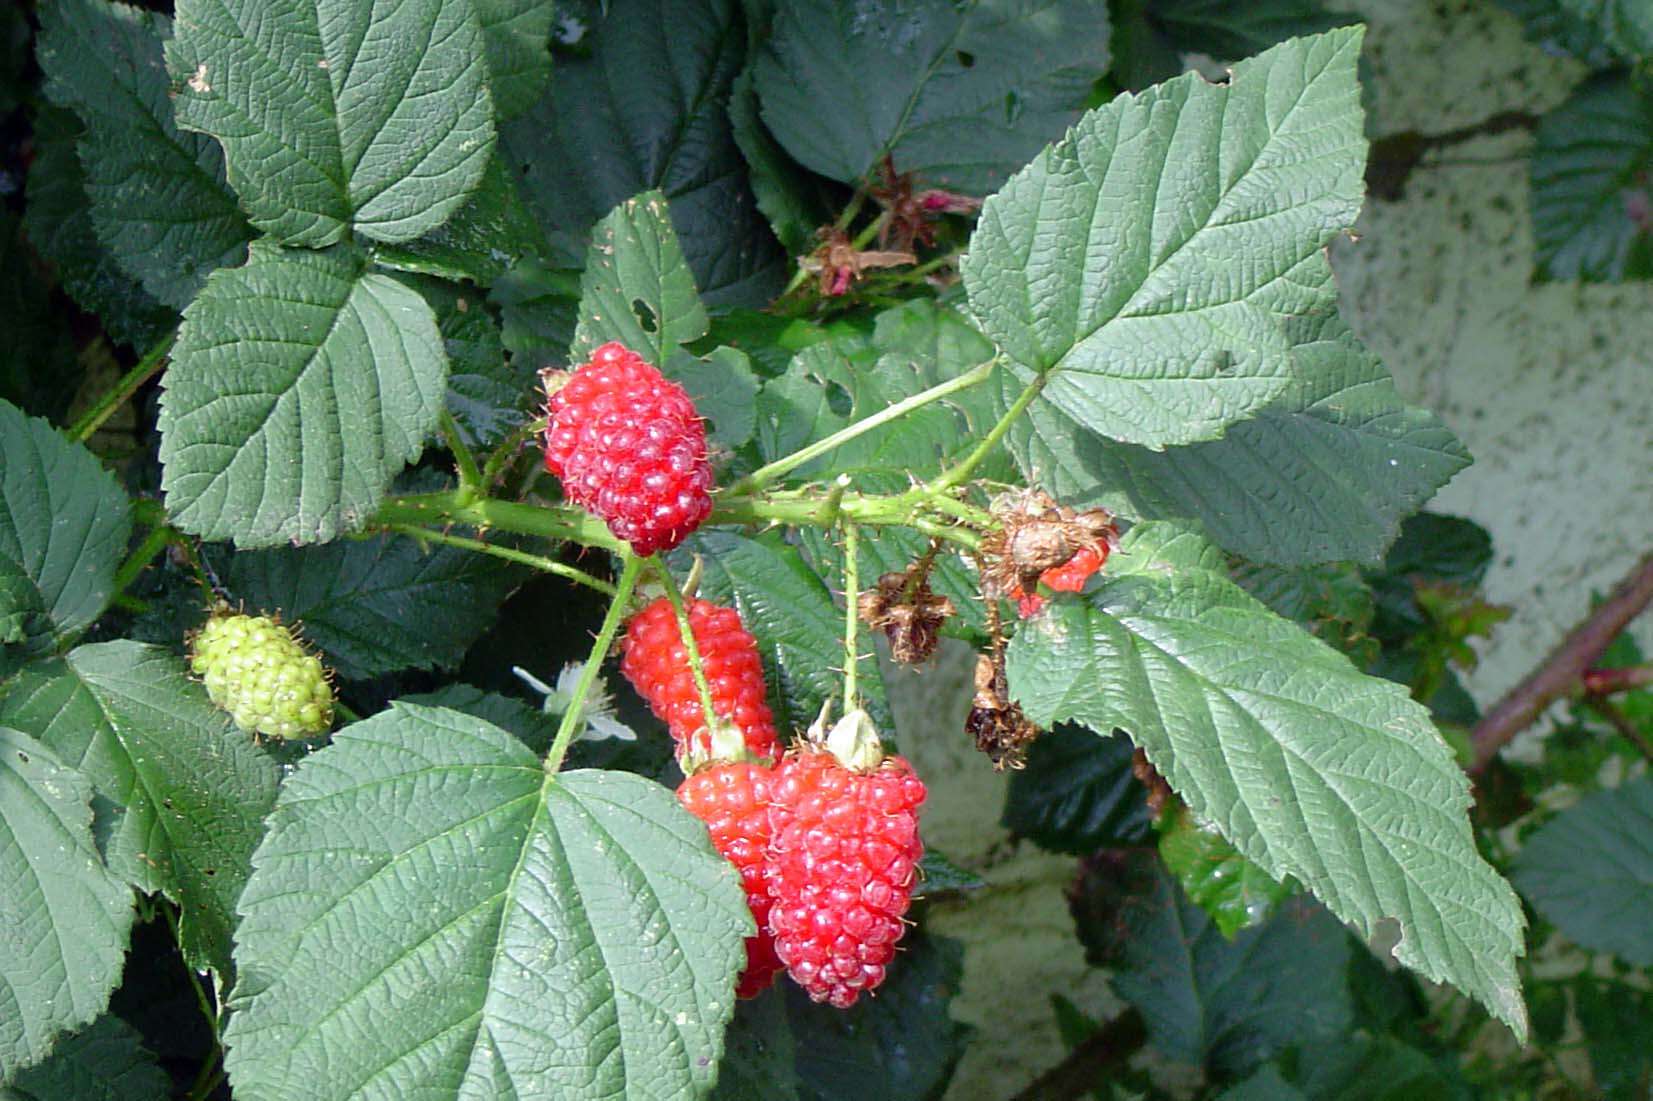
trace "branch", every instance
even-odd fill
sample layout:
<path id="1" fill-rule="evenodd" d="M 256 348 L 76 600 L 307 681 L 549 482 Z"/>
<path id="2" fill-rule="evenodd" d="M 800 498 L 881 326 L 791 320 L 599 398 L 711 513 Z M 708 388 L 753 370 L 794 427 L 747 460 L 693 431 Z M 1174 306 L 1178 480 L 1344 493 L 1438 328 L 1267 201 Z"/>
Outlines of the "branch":
<path id="1" fill-rule="evenodd" d="M 1010 1101 L 1070 1101 L 1088 1094 L 1102 1084 L 1109 1072 L 1124 1062 L 1146 1042 L 1146 1026 L 1137 1011 L 1129 1010 L 1099 1029 L 1073 1049 L 1063 1061 L 1042 1075 L 1013 1097 Z"/>
<path id="2" fill-rule="evenodd" d="M 1653 662 L 1625 667 L 1594 669 L 1587 670 L 1582 676 L 1583 687 L 1586 693 L 1593 696 L 1602 696 L 1635 690 L 1653 684 Z"/>
<path id="3" fill-rule="evenodd" d="M 1567 635 L 1545 660 L 1482 717 L 1470 734 L 1472 757 L 1469 772 L 1479 774 L 1508 742 L 1529 726 L 1554 700 L 1584 691 L 1583 677 L 1623 628 L 1653 602 L 1653 553 L 1646 554 L 1617 585 L 1605 601 Z"/>

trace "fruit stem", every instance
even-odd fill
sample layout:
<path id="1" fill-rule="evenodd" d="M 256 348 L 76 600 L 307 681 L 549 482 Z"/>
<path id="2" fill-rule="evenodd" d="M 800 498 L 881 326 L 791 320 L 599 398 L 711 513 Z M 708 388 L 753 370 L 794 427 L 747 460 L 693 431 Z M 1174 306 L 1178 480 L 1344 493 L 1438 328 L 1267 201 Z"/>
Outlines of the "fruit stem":
<path id="1" fill-rule="evenodd" d="M 927 496 L 937 497 L 962 484 L 980 462 L 984 460 L 1001 441 L 1013 423 L 1027 408 L 1039 394 L 1049 376 L 1049 372 L 1041 372 L 1034 377 L 1017 397 L 1011 406 L 978 445 L 960 462 L 926 485 Z"/>
<path id="2" fill-rule="evenodd" d="M 458 499 L 467 503 L 482 491 L 484 483 L 474 455 L 465 441 L 457 423 L 450 411 L 444 407 L 439 414 L 439 424 L 447 446 L 454 458 L 459 479 Z"/>
<path id="3" fill-rule="evenodd" d="M 378 530 L 404 535 L 422 543 L 436 543 L 474 551 L 559 576 L 611 596 L 616 592 L 614 586 L 579 569 L 556 560 L 479 540 L 408 524 L 387 524 Z"/>
<path id="4" fill-rule="evenodd" d="M 546 419 L 542 417 L 532 419 L 520 426 L 499 443 L 484 462 L 481 477 L 484 491 L 495 484 L 503 472 L 515 458 L 525 443 L 545 430 Z"/>
<path id="5" fill-rule="evenodd" d="M 843 529 L 844 580 L 846 605 L 845 630 L 844 709 L 847 714 L 857 709 L 857 676 L 860 657 L 858 651 L 859 595 L 858 568 L 859 534 L 857 525 L 845 522 Z"/>
<path id="6" fill-rule="evenodd" d="M 655 573 L 662 581 L 667 600 L 671 604 L 702 708 L 708 739 L 719 724 L 698 645 L 693 632 L 691 619 L 681 591 L 665 562 L 654 555 L 651 559 L 655 566 Z"/>
<path id="7" fill-rule="evenodd" d="M 601 520 L 581 510 L 567 506 L 540 505 L 482 497 L 464 503 L 450 491 L 388 498 L 381 505 L 374 518 L 375 525 L 410 524 L 416 526 L 457 523 L 477 528 L 494 528 L 515 533 L 576 542 L 586 546 L 620 552 L 628 548 L 613 535 Z"/>
<path id="8" fill-rule="evenodd" d="M 94 406 L 67 429 L 67 434 L 74 442 L 83 443 L 88 439 L 151 378 L 163 369 L 177 334 L 175 330 L 162 337 L 112 389 L 106 392 Z"/>
<path id="9" fill-rule="evenodd" d="M 916 409 L 954 393 L 987 381 L 999 363 L 996 358 L 982 363 L 959 375 L 893 404 L 785 457 L 778 459 L 755 470 L 719 495 L 736 496 L 755 492 L 793 470 L 843 445 L 865 433 L 897 419 Z"/>
<path id="10" fill-rule="evenodd" d="M 182 538 L 162 518 L 151 528 L 145 537 L 118 569 L 112 581 L 112 594 L 121 595 L 168 545 Z"/>
<path id="11" fill-rule="evenodd" d="M 585 701 L 598 675 L 620 625 L 629 609 L 630 600 L 644 561 L 628 549 L 622 552 L 623 568 L 612 600 L 575 687 L 543 766 L 547 775 L 554 775 L 560 768 L 569 747 L 581 727 Z"/>

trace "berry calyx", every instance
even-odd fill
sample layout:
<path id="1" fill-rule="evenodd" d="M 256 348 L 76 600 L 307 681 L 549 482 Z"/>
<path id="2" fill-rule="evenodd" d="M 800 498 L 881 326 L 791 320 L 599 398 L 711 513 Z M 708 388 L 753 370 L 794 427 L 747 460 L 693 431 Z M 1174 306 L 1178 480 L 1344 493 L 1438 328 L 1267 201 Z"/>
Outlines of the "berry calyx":
<path id="1" fill-rule="evenodd" d="M 746 631 L 736 610 L 699 599 L 689 600 L 686 611 L 717 716 L 735 725 L 752 757 L 774 759 L 779 752 L 772 714 L 767 701 L 767 686 L 756 640 Z M 659 718 L 666 722 L 680 754 L 711 755 L 711 740 L 698 690 L 672 605 L 662 596 L 632 617 L 621 644 L 621 671 Z"/>
<path id="2" fill-rule="evenodd" d="M 776 770 L 771 790 L 768 889 L 772 902 L 768 920 L 779 958 L 812 999 L 845 1009 L 882 983 L 906 927 L 903 918 L 910 904 L 923 848 L 918 832 L 918 813 L 927 789 L 903 758 L 883 755 L 866 713 L 854 710 L 822 738 L 817 735 L 786 755 Z"/>
<path id="3" fill-rule="evenodd" d="M 191 641 L 191 671 L 203 679 L 211 701 L 230 713 L 238 727 L 247 732 L 283 739 L 312 737 L 331 728 L 333 717 L 333 690 L 319 658 L 307 652 L 291 632 L 271 617 L 234 614 L 211 616 Z"/>
<path id="4" fill-rule="evenodd" d="M 713 847 L 738 870 L 757 932 L 746 939 L 747 963 L 737 982 L 736 996 L 751 999 L 769 987 L 784 966 L 776 951 L 768 920 L 772 902 L 768 893 L 765 869 L 770 836 L 769 805 L 774 770 L 764 763 L 738 759 L 712 761 L 689 774 L 677 788 L 679 802 L 706 825 Z"/>
<path id="5" fill-rule="evenodd" d="M 616 537 L 630 544 L 636 555 L 645 556 L 677 546 L 702 523 L 711 511 L 712 477 L 704 425 L 686 391 L 620 343 L 609 342 L 594 350 L 590 360 L 566 375 L 547 375 L 548 400 L 544 464 L 560 479 L 567 499 L 603 519 Z"/>

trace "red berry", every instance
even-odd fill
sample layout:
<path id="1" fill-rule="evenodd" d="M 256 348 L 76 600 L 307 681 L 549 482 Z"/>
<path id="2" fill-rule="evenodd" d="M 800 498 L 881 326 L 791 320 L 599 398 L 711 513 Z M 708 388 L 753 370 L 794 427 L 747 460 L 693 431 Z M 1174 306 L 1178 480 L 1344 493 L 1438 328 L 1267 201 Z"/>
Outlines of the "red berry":
<path id="1" fill-rule="evenodd" d="M 1067 562 L 1044 571 L 1039 578 L 1040 583 L 1055 592 L 1080 592 L 1090 577 L 1102 569 L 1109 555 L 1109 547 L 1105 542 L 1080 548 Z M 1028 594 L 1017 585 L 1009 594 L 1016 600 L 1020 617 L 1026 618 L 1038 612 L 1045 605 L 1045 599 L 1037 594 Z"/>
<path id="2" fill-rule="evenodd" d="M 771 789 L 771 838 L 767 880 L 773 902 L 769 922 L 778 955 L 811 998 L 845 1009 L 882 982 L 906 926 L 901 918 L 908 909 L 923 848 L 917 832 L 917 812 L 927 790 L 903 758 L 891 756 L 869 772 L 849 770 L 830 752 L 808 747 L 788 754 L 778 767 Z"/>
<path id="3" fill-rule="evenodd" d="M 746 631 L 736 610 L 697 599 L 688 603 L 689 620 L 717 715 L 736 724 L 752 757 L 773 759 L 778 756 L 775 727 L 766 696 L 767 684 L 755 639 Z M 710 747 L 700 698 L 671 603 L 661 597 L 632 617 L 621 645 L 623 674 L 668 728 L 680 751 L 710 756 Z"/>
<path id="4" fill-rule="evenodd" d="M 697 528 L 710 512 L 712 478 L 703 423 L 686 391 L 621 344 L 610 342 L 596 349 L 590 361 L 573 370 L 549 398 L 545 448 L 545 466 L 560 478 L 566 498 L 605 520 L 612 532 L 642 557 L 675 547 Z"/>
<path id="5" fill-rule="evenodd" d="M 771 904 L 764 873 L 766 851 L 770 835 L 768 804 L 774 769 L 751 761 L 716 761 L 689 775 L 676 790 L 680 803 L 707 825 L 714 848 L 739 871 L 749 906 L 757 926 L 757 934 L 746 939 L 747 963 L 736 988 L 737 997 L 750 999 L 769 987 L 783 967 L 767 925 Z"/>

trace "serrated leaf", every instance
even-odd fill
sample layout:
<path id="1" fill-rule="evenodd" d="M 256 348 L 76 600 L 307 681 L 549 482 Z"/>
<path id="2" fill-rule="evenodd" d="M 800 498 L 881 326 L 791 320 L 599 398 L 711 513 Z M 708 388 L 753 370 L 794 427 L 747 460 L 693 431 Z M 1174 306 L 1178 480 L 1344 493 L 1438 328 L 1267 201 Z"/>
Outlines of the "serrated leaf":
<path id="1" fill-rule="evenodd" d="M 593 224 L 623 200 L 655 188 L 669 199 L 672 219 L 697 285 L 710 305 L 765 306 L 784 280 L 785 259 L 755 203 L 725 107 L 745 50 L 739 0 L 606 0 L 599 15 L 594 4 L 584 13 L 577 48 L 557 55 L 550 91 L 528 112 L 504 128 L 504 141 L 515 168 L 524 173 L 525 191 L 560 254 L 550 258 L 569 267 L 580 262 Z"/>
<path id="2" fill-rule="evenodd" d="M 1471 460 L 1458 439 L 1433 413 L 1404 404 L 1387 371 L 1333 316 L 1310 338 L 1296 344 L 1289 355 L 1297 378 L 1280 398 L 1250 419 L 1230 426 L 1222 438 L 1158 451 L 1092 435 L 1063 409 L 1039 401 L 1012 428 L 1008 443 L 1025 475 L 1071 505 L 1102 505 L 1133 519 L 1193 519 L 1223 548 L 1256 561 L 1294 566 L 1347 559 L 1374 564 L 1395 536 L 1402 518 L 1414 512 Z M 999 399 L 1005 409 L 1021 385 L 1005 375 Z"/>
<path id="3" fill-rule="evenodd" d="M 1336 308 L 1324 248 L 1353 222 L 1361 204 L 1366 147 L 1356 74 L 1361 27 L 1288 42 L 1234 67 L 1231 82 L 1218 87 L 1192 73 L 1092 111 L 985 203 L 961 270 L 973 312 L 1023 382 L 1047 375 L 1037 406 L 1055 410 L 1089 433 L 1153 449 L 1214 438 L 1291 391 L 1293 364 L 1287 317 L 1324 317 Z"/>
<path id="4" fill-rule="evenodd" d="M 219 573 L 230 594 L 257 609 L 281 612 L 285 621 L 300 623 L 306 640 L 323 651 L 325 663 L 346 679 L 361 679 L 409 668 L 450 668 L 458 663 L 472 643 L 494 622 L 500 606 L 527 575 L 526 569 L 456 547 L 422 547 L 412 538 L 390 535 L 302 548 L 277 548 L 228 556 Z"/>
<path id="5" fill-rule="evenodd" d="M 681 349 L 670 355 L 663 373 L 684 387 L 693 401 L 697 412 L 705 419 L 708 435 L 715 446 L 732 451 L 747 442 L 753 435 L 756 415 L 754 403 L 760 386 L 746 354 L 734 348 L 720 346 L 704 357 L 696 357 Z"/>
<path id="6" fill-rule="evenodd" d="M 473 0 L 484 41 L 489 72 L 489 84 L 497 119 L 502 122 L 516 116 L 531 107 L 549 82 L 552 73 L 549 43 L 557 8 L 553 0 Z"/>
<path id="7" fill-rule="evenodd" d="M 1538 123 L 1531 159 L 1532 213 L 1536 272 L 1543 279 L 1612 282 L 1653 277 L 1653 107 L 1653 95 L 1620 70 L 1591 78 Z"/>
<path id="8" fill-rule="evenodd" d="M 225 181 L 223 152 L 209 137 L 181 132 L 174 121 L 170 83 L 163 58 L 163 40 L 170 35 L 170 19 L 108 0 L 65 0 L 44 7 L 37 53 L 47 79 L 45 91 L 55 103 L 75 109 L 88 128 L 80 149 L 96 232 L 118 262 L 158 300 L 179 310 L 189 303 L 211 270 L 239 262 L 253 234 Z"/>
<path id="9" fill-rule="evenodd" d="M 1512 875 L 1515 884 L 1541 914 L 1575 942 L 1591 950 L 1610 952 L 1637 966 L 1653 966 L 1653 929 L 1644 917 L 1653 910 L 1653 781 L 1644 776 L 1615 789 L 1594 792 L 1557 816 L 1525 841 Z"/>
<path id="10" fill-rule="evenodd" d="M 180 906 L 181 944 L 192 967 L 228 976 L 235 905 L 248 874 L 252 852 L 263 833 L 263 819 L 275 802 L 279 770 L 208 698 L 203 687 L 187 675 L 181 660 L 166 650 L 123 640 L 82 646 L 60 661 L 26 667 L 10 684 L 0 703 L 0 724 L 22 731 L 49 747 L 57 758 L 80 771 L 117 810 L 100 845 L 109 869 L 144 892 L 163 892 Z"/>
<path id="11" fill-rule="evenodd" d="M 673 555 L 673 563 L 686 569 L 691 555 L 701 555 L 704 563 L 700 592 L 703 598 L 737 608 L 746 629 L 756 637 L 768 680 L 768 698 L 778 729 L 783 732 L 802 732 L 813 722 L 826 698 L 842 699 L 841 671 L 844 665 L 843 616 L 826 584 L 806 565 L 796 548 L 771 541 L 752 539 L 730 531 L 701 531 Z M 877 661 L 867 646 L 858 673 L 859 693 L 881 734 L 887 737 L 894 733 Z"/>
<path id="12" fill-rule="evenodd" d="M 1083 874 L 1074 897 L 1081 941 L 1104 950 L 1113 963 L 1113 989 L 1144 1016 L 1152 1045 L 1164 1056 L 1226 1074 L 1242 1074 L 1283 1047 L 1335 1036 L 1349 1027 L 1352 1011 L 1346 977 L 1349 936 L 1324 910 L 1299 900 L 1263 925 L 1228 940 L 1202 910 L 1193 904 L 1147 851 L 1130 850 L 1129 893 L 1119 893 L 1116 874 L 1108 867 L 1092 867 Z"/>
<path id="13" fill-rule="evenodd" d="M 423 236 L 405 243 L 382 245 L 375 249 L 374 259 L 384 266 L 456 280 L 468 280 L 486 287 L 502 277 L 511 267 L 528 259 L 540 258 L 543 252 L 543 231 L 520 195 L 516 175 L 506 166 L 503 151 L 495 151 L 475 191 L 449 220 Z"/>
<path id="14" fill-rule="evenodd" d="M 493 109 L 488 90 L 483 35 L 471 3 L 461 0 L 408 0 L 392 5 L 361 4 L 345 0 L 179 0 L 166 58 L 174 78 L 177 125 L 213 136 L 224 146 L 229 181 L 253 224 L 285 244 L 324 247 L 356 234 L 384 242 L 409 241 L 435 229 L 459 208 L 480 180 L 494 147 Z"/>
<path id="15" fill-rule="evenodd" d="M 172 1078 L 160 1068 L 135 1029 L 113 1014 L 104 1014 L 90 1026 L 60 1041 L 46 1061 L 21 1071 L 9 1085 L 0 1086 L 0 1101 L 165 1101 L 172 1096 Z"/>
<path id="16" fill-rule="evenodd" d="M 1001 821 L 1007 830 L 1048 850 L 1082 856 L 1107 846 L 1140 843 L 1150 836 L 1150 822 L 1143 791 L 1132 773 L 1133 746 L 1125 737 L 1102 736 L 1072 725 L 1062 725 L 1041 735 L 1028 749 L 1026 768 L 1011 774 Z"/>
<path id="17" fill-rule="evenodd" d="M 45 745 L 0 725 L 0 882 L 7 884 L 0 901 L 0 1001 L 0 1083 L 47 1056 L 59 1034 L 91 1022 L 106 1008 L 111 990 L 119 983 L 133 914 L 131 891 L 105 869 L 92 840 L 91 785 L 77 773 L 59 763 Z"/>
<path id="18" fill-rule="evenodd" d="M 1266 921 L 1280 902 L 1291 895 L 1291 887 L 1276 880 L 1239 854 L 1214 827 L 1182 808 L 1162 829 L 1157 850 L 1168 871 L 1175 877 L 1188 899 L 1204 911 L 1224 937 L 1233 938 L 1240 930 Z"/>
<path id="19" fill-rule="evenodd" d="M 1075 0 L 1059 0 L 1032 5 L 1002 0 L 960 6 L 948 0 L 922 0 L 918 3 L 785 0 L 777 5 L 772 34 L 755 62 L 755 80 L 765 121 L 788 152 L 812 171 L 852 185 L 873 171 L 887 152 L 900 172 L 915 172 L 922 184 L 986 195 L 1071 123 L 1096 79 L 1107 69 L 1109 33 L 1107 6 Z"/>
<path id="20" fill-rule="evenodd" d="M 512 734 L 537 755 L 542 755 L 552 742 L 558 722 L 556 717 L 519 699 L 484 691 L 469 684 L 451 683 L 433 692 L 402 697 L 400 702 L 449 709 L 480 719 Z"/>
<path id="21" fill-rule="evenodd" d="M 1167 525 L 1145 524 L 1131 529 L 1103 584 L 1082 601 L 1062 601 L 1023 626 L 1011 644 L 1008 659 L 1012 693 L 1035 722 L 1076 721 L 1101 732 L 1123 728 L 1194 811 L 1213 821 L 1240 852 L 1275 877 L 1294 876 L 1369 939 L 1387 918 L 1401 929 L 1395 958 L 1430 978 L 1450 982 L 1480 1001 L 1523 1038 L 1527 1025 L 1515 969 L 1525 923 L 1513 891 L 1478 854 L 1467 816 L 1469 784 L 1425 712 L 1397 685 L 1362 675 L 1341 655 L 1269 611 L 1227 580 L 1210 546 Z"/>
<path id="22" fill-rule="evenodd" d="M 30 418 L 6 402 L 0 401 L 0 559 L 8 560 L 8 583 L 0 598 L 12 593 L 12 604 L 0 606 L 0 614 L 23 615 L 30 635 L 24 648 L 38 653 L 80 632 L 101 614 L 111 596 L 114 574 L 125 553 L 130 530 L 130 504 L 117 482 L 84 447 L 69 442 L 42 419 Z M 26 578 L 34 593 L 22 590 L 18 578 Z"/>
<path id="23" fill-rule="evenodd" d="M 582 276 L 579 318 L 570 355 L 575 361 L 587 359 L 597 346 L 617 340 L 659 368 L 678 346 L 695 340 L 706 333 L 707 317 L 671 221 L 664 194 L 651 190 L 620 203 L 595 225 Z"/>
<path id="24" fill-rule="evenodd" d="M 347 254 L 301 252 L 256 246 L 246 267 L 217 271 L 186 313 L 165 379 L 160 414 L 162 482 L 170 515 L 184 529 L 211 540 L 232 539 L 242 547 L 327 540 L 361 526 L 376 508 L 390 479 L 422 450 L 441 409 L 449 369 L 434 315 L 420 296 L 389 276 L 365 271 Z"/>
<path id="25" fill-rule="evenodd" d="M 537 758 L 510 735 L 482 721 L 444 710 L 395 703 L 390 710 L 345 728 L 287 779 L 242 900 L 226 1064 L 239 1095 L 317 1101 L 374 1095 L 430 1098 L 704 1096 L 714 1081 L 751 919 L 733 869 L 711 850 L 704 827 L 679 806 L 670 790 L 629 774 L 585 771 L 547 775 Z"/>

